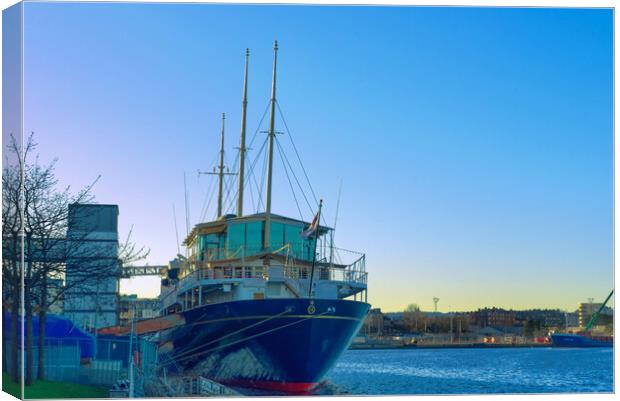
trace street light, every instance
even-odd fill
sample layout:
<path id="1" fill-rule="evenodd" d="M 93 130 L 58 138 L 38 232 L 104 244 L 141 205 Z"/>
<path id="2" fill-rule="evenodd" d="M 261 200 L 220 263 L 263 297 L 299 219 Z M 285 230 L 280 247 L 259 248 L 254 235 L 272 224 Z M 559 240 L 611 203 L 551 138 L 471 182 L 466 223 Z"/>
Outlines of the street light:
<path id="1" fill-rule="evenodd" d="M 453 314 L 451 311 L 451 307 L 449 304 L 448 309 L 449 307 L 449 313 L 448 311 L 450 318 L 450 342 L 453 343 L 453 336 L 454 338 L 453 331 Z"/>

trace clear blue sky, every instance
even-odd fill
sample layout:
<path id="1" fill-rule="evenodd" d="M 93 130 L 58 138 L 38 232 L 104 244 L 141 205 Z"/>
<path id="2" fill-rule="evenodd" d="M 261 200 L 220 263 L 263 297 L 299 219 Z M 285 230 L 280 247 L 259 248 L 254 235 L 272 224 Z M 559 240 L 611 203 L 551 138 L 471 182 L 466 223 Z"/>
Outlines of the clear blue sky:
<path id="1" fill-rule="evenodd" d="M 440 297 L 439 310 L 462 310 L 494 305 L 508 308 L 555 307 L 573 310 L 590 296 L 602 300 L 613 286 L 612 231 L 613 183 L 613 74 L 612 11 L 608 9 L 558 9 L 361 7 L 26 3 L 25 10 L 25 131 L 35 131 L 43 160 L 59 157 L 58 174 L 63 184 L 79 187 L 102 175 L 94 191 L 99 202 L 119 204 L 121 235 L 134 226 L 134 240 L 151 248 L 150 264 L 165 263 L 177 253 L 171 204 L 175 203 L 180 233 L 184 232 L 183 171 L 187 172 L 192 224 L 197 224 L 210 178 L 197 178 L 196 169 L 211 169 L 218 150 L 220 112 L 227 112 L 227 161 L 232 166 L 238 142 L 245 47 L 251 49 L 248 124 L 250 138 L 269 99 L 273 39 L 280 41 L 278 97 L 317 195 L 325 199 L 325 220 L 333 223 L 339 182 L 343 185 L 336 245 L 367 252 L 370 303 L 385 310 L 401 310 L 410 302 L 430 311 L 433 296 Z M 277 158 L 273 212 L 298 217 L 297 209 Z M 123 289 L 153 296 L 158 290 L 157 279 L 125 282 Z M 259 134 L 249 158 L 253 159 L 265 135 Z"/>

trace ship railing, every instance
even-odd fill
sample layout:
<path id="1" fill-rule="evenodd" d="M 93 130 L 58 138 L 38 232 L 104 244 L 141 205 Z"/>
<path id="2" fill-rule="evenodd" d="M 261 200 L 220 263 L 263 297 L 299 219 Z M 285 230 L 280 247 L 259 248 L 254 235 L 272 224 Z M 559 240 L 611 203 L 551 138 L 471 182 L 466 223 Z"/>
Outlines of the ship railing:
<path id="1" fill-rule="evenodd" d="M 365 254 L 360 252 L 355 251 L 341 248 L 334 247 L 330 249 L 329 256 L 329 263 L 334 266 L 340 266 L 345 265 L 349 269 L 359 271 L 365 271 Z"/>
<path id="2" fill-rule="evenodd" d="M 362 254 L 359 258 L 349 265 L 346 270 L 348 270 L 358 272 L 366 272 L 365 263 L 365 254 Z"/>
<path id="3" fill-rule="evenodd" d="M 228 265 L 214 265 L 214 261 L 218 261 L 222 259 L 189 260 L 188 269 L 181 275 L 181 279 L 198 280 L 247 279 L 267 279 L 269 274 L 268 269 L 263 266 L 249 266 L 245 264 L 244 255 L 257 254 L 257 250 L 243 246 L 231 251 L 224 249 L 212 249 L 212 255 L 219 255 L 228 259 L 236 259 L 237 261 Z M 365 270 L 365 255 L 357 252 L 336 248 L 338 252 L 347 252 L 358 257 L 353 262 L 347 265 L 333 263 L 333 257 L 330 263 L 325 258 L 317 260 L 315 267 L 315 280 L 339 281 L 347 283 L 354 283 L 367 284 L 367 274 Z M 285 256 L 284 269 L 284 274 L 287 279 L 304 280 L 309 279 L 311 274 L 311 267 L 306 265 L 302 266 L 297 264 L 290 243 L 272 251 L 270 253 Z M 338 258 L 339 263 L 342 258 Z"/>
<path id="4" fill-rule="evenodd" d="M 209 280 L 236 279 L 268 279 L 268 269 L 263 266 L 230 266 L 217 266 L 205 267 L 195 270 L 186 276 L 187 282 Z M 358 270 L 354 264 L 344 269 L 340 268 L 331 267 L 326 263 L 317 263 L 315 267 L 314 279 L 318 281 L 339 281 L 349 283 L 367 284 L 367 272 Z M 291 265 L 283 265 L 285 278 L 296 280 L 305 280 L 310 279 L 312 267 Z"/>
<path id="5" fill-rule="evenodd" d="M 227 266 L 210 266 L 205 263 L 199 265 L 197 269 L 188 274 L 186 278 L 190 280 L 209 280 L 232 279 L 254 279 L 252 278 L 264 279 L 266 270 L 263 266 L 237 266 L 233 265 Z"/>
<path id="6" fill-rule="evenodd" d="M 364 271 L 365 267 L 365 257 L 363 254 L 360 258 L 350 265 L 344 268 L 338 267 L 331 267 L 329 263 L 322 262 L 315 264 L 315 271 L 314 280 L 321 281 L 338 281 L 353 284 L 367 284 L 367 278 L 368 274 Z M 284 266 L 284 273 L 286 278 L 296 280 L 303 280 L 310 279 L 312 267 L 298 266 L 291 264 Z"/>
<path id="7" fill-rule="evenodd" d="M 349 283 L 356 283 L 367 284 L 367 280 L 368 274 L 365 268 L 365 254 L 361 254 L 361 256 L 352 263 L 348 265 L 343 269 L 340 268 L 332 269 L 331 268 L 332 280 L 339 281 L 343 281 Z"/>

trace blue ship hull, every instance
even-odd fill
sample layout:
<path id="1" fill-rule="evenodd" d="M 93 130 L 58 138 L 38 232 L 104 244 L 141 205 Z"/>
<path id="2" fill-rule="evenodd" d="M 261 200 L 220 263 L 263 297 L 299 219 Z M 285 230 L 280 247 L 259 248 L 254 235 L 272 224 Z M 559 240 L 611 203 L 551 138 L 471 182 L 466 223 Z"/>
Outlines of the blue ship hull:
<path id="1" fill-rule="evenodd" d="M 553 346 L 560 347 L 586 348 L 593 347 L 613 347 L 613 340 L 606 340 L 575 334 L 557 333 L 551 335 L 551 338 Z"/>
<path id="2" fill-rule="evenodd" d="M 185 374 L 199 375 L 234 387 L 251 388 L 287 393 L 305 393 L 315 387 L 349 345 L 359 330 L 370 308 L 368 303 L 344 300 L 276 299 L 236 301 L 207 305 L 181 312 L 185 324 L 162 331 L 160 339 L 160 366 Z"/>

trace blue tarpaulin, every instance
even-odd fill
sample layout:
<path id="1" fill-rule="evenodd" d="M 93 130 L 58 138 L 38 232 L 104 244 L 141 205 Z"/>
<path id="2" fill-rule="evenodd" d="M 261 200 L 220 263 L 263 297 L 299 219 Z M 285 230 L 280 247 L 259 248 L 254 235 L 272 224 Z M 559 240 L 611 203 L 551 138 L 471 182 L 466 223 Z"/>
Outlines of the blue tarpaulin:
<path id="1" fill-rule="evenodd" d="M 50 314 L 46 316 L 45 329 L 45 337 L 49 346 L 54 342 L 60 345 L 70 345 L 75 344 L 79 345 L 81 358 L 91 358 L 94 354 L 94 336 L 81 330 L 70 320 L 59 316 Z M 11 315 L 5 311 L 3 325 L 3 333 L 6 339 L 10 339 L 11 327 Z M 36 346 L 38 342 L 39 330 L 39 321 L 38 316 L 33 316 L 32 320 L 33 326 L 33 342 Z M 18 341 L 21 341 L 21 317 L 18 317 Z"/>

